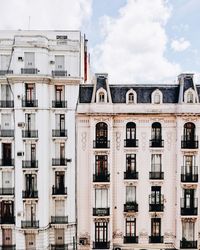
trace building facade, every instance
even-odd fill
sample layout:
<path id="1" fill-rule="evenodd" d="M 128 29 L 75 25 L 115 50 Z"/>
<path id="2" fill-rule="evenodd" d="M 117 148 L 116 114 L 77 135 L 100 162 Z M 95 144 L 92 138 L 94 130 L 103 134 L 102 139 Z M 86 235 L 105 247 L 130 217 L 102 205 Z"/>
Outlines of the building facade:
<path id="1" fill-rule="evenodd" d="M 0 38 L 0 125 L 0 220 L 0 249 L 12 250 L 35 249 L 41 250 L 50 249 L 75 249 L 76 235 L 75 167 L 75 112 L 78 98 L 79 86 L 87 77 L 87 46 L 86 41 L 79 31 L 0 31 Z"/>
<path id="2" fill-rule="evenodd" d="M 96 80 L 94 84 L 80 85 L 79 102 L 76 115 L 77 121 L 77 168 L 78 226 L 78 249 L 84 250 L 97 249 L 133 250 L 166 249 L 200 249 L 200 226 L 199 203 L 200 198 L 199 187 L 199 167 L 200 159 L 199 155 L 200 117 L 199 101 L 200 93 L 200 87 L 194 83 L 192 74 L 181 74 L 178 78 L 178 83 L 171 85 L 108 85 L 107 74 L 96 74 Z"/>

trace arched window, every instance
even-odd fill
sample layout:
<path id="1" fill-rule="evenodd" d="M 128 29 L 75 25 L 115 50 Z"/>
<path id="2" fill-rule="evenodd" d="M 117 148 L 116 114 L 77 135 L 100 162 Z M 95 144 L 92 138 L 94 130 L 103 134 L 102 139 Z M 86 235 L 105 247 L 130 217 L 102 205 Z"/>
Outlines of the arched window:
<path id="1" fill-rule="evenodd" d="M 137 103 L 137 96 L 136 92 L 132 89 L 130 89 L 126 94 L 126 103 L 129 104 Z"/>
<path id="2" fill-rule="evenodd" d="M 160 101 L 161 98 L 159 93 L 156 93 L 154 97 L 154 103 L 156 104 L 160 104 L 161 100 Z"/>
<path id="3" fill-rule="evenodd" d="M 96 95 L 96 102 L 99 103 L 107 103 L 107 93 L 105 89 L 101 87 L 101 88 L 97 90 Z"/>
<path id="4" fill-rule="evenodd" d="M 132 122 L 130 122 L 126 124 L 126 132 L 125 147 L 135 147 L 139 146 L 137 144 L 138 140 L 136 140 L 136 124 Z"/>
<path id="5" fill-rule="evenodd" d="M 194 97 L 192 92 L 190 90 L 187 94 L 187 103 L 193 103 L 194 101 Z"/>
<path id="6" fill-rule="evenodd" d="M 188 141 L 194 140 L 195 134 L 195 125 L 193 123 L 189 122 L 185 124 L 184 127 L 184 139 Z"/>
<path id="7" fill-rule="evenodd" d="M 155 90 L 152 94 L 152 103 L 155 104 L 161 104 L 163 100 L 162 99 L 163 95 L 162 97 L 162 92 L 161 91 L 157 89 L 158 90 Z"/>
<path id="8" fill-rule="evenodd" d="M 187 103 L 195 103 L 196 101 L 196 96 L 195 91 L 191 88 L 190 88 L 186 90 L 184 94 L 184 102 Z"/>
<path id="9" fill-rule="evenodd" d="M 128 96 L 128 102 L 130 103 L 134 103 L 134 94 L 132 93 L 131 92 Z"/>
<path id="10" fill-rule="evenodd" d="M 151 147 L 163 147 L 162 132 L 161 124 L 158 122 L 156 122 L 152 124 L 151 139 Z"/>
<path id="11" fill-rule="evenodd" d="M 103 122 L 100 122 L 96 124 L 96 148 L 107 148 L 108 146 L 108 139 L 107 141 L 108 133 L 108 128 L 107 124 Z"/>
<path id="12" fill-rule="evenodd" d="M 103 92 L 100 92 L 99 95 L 99 101 L 100 103 L 104 103 L 105 101 L 105 96 Z"/>

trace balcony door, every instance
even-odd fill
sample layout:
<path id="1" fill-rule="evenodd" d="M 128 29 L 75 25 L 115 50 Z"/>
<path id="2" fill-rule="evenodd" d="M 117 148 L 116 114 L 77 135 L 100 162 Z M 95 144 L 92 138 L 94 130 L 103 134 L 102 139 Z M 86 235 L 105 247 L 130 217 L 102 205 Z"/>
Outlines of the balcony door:
<path id="1" fill-rule="evenodd" d="M 126 139 L 128 140 L 132 140 L 136 139 L 136 124 L 132 122 L 128 122 L 130 123 L 127 123 L 126 128 Z"/>
<path id="2" fill-rule="evenodd" d="M 194 172 L 193 169 L 195 165 L 195 156 L 191 155 L 185 155 L 184 158 L 185 173 L 186 175 L 190 175 Z"/>
<path id="3" fill-rule="evenodd" d="M 107 144 L 108 136 L 108 131 L 107 124 L 103 122 L 99 122 L 101 123 L 97 123 L 96 126 L 96 139 L 97 143 L 101 145 L 101 144 L 103 145 Z"/>
<path id="4" fill-rule="evenodd" d="M 126 154 L 126 171 L 129 172 L 135 172 L 136 170 L 136 154 Z"/>
<path id="5" fill-rule="evenodd" d="M 191 221 L 192 222 L 187 221 L 189 222 L 182 222 L 182 237 L 184 240 L 191 241 L 195 241 L 195 223 Z"/>
<path id="6" fill-rule="evenodd" d="M 31 221 L 32 222 L 36 220 L 36 204 L 25 204 L 26 214 L 26 219 L 27 221 Z"/>
<path id="7" fill-rule="evenodd" d="M 98 175 L 106 175 L 104 174 L 108 173 L 107 164 L 107 157 L 108 159 L 107 155 L 96 155 L 95 158 L 95 167 L 96 165 L 95 174 Z"/>
<path id="8" fill-rule="evenodd" d="M 26 249 L 27 250 L 36 250 L 36 234 L 32 233 L 27 233 L 29 234 L 25 234 Z"/>
<path id="9" fill-rule="evenodd" d="M 161 154 L 152 154 L 151 159 L 151 171 L 155 173 L 155 172 L 160 173 L 162 171 L 161 166 L 162 166 L 161 163 Z"/>
<path id="10" fill-rule="evenodd" d="M 10 143 L 2 143 L 2 162 L 3 160 L 2 164 L 6 166 L 9 165 L 11 165 L 12 151 L 11 152 L 12 148 L 12 144 Z"/>
<path id="11" fill-rule="evenodd" d="M 136 218 L 131 217 L 127 217 L 126 220 L 126 222 L 125 229 L 126 227 L 125 234 L 127 237 L 132 237 L 136 236 Z"/>
<path id="12" fill-rule="evenodd" d="M 56 114 L 56 129 L 62 131 L 66 130 L 65 129 L 65 115 L 63 114 Z"/>
<path id="13" fill-rule="evenodd" d="M 161 187 L 159 186 L 152 186 L 151 189 L 151 197 L 150 204 L 159 204 L 157 205 L 161 204 Z"/>
<path id="14" fill-rule="evenodd" d="M 25 116 L 25 127 L 27 131 L 35 130 L 35 114 L 26 113 Z"/>
<path id="15" fill-rule="evenodd" d="M 193 189 L 184 189 L 184 207 L 187 208 L 194 208 L 194 199 L 195 195 L 194 191 L 196 190 Z"/>
<path id="16" fill-rule="evenodd" d="M 132 203 L 136 202 L 136 187 L 134 186 L 126 186 L 126 203 Z"/>
<path id="17" fill-rule="evenodd" d="M 61 71 L 65 70 L 65 60 L 64 55 L 56 55 L 55 58 L 55 70 L 57 71 Z"/>
<path id="18" fill-rule="evenodd" d="M 65 201 L 63 200 L 55 200 L 55 216 L 64 216 L 65 214 Z"/>
<path id="19" fill-rule="evenodd" d="M 184 127 L 184 140 L 189 141 L 194 141 L 195 139 L 195 125 L 192 123 L 189 122 L 185 124 Z"/>
<path id="20" fill-rule="evenodd" d="M 95 189 L 95 208 L 108 208 L 108 189 L 102 188 L 104 189 Z"/>
<path id="21" fill-rule="evenodd" d="M 37 190 L 37 179 L 36 175 L 32 174 L 26 174 L 25 176 L 26 188 L 26 192 L 31 195 L 35 191 Z"/>
<path id="22" fill-rule="evenodd" d="M 11 246 L 12 244 L 12 229 L 7 228 L 3 228 L 2 231 L 2 240 L 3 246 Z"/>
<path id="23" fill-rule="evenodd" d="M 26 101 L 30 101 L 30 102 L 34 100 L 35 98 L 35 84 L 25 84 L 25 99 Z"/>
<path id="24" fill-rule="evenodd" d="M 60 102 L 64 100 L 64 86 L 57 85 L 56 87 L 55 85 L 55 96 L 56 102 Z"/>
<path id="25" fill-rule="evenodd" d="M 63 191 L 65 186 L 65 173 L 66 172 L 62 171 L 57 172 L 59 171 L 55 172 L 55 183 L 56 187 L 58 190 Z"/>
<path id="26" fill-rule="evenodd" d="M 35 53 L 31 52 L 25 52 L 24 54 L 24 58 L 25 68 L 30 68 L 28 69 L 32 68 L 35 68 Z"/>
<path id="27" fill-rule="evenodd" d="M 59 228 L 55 229 L 55 244 L 58 245 L 64 245 L 65 240 L 64 235 L 64 229 L 57 229 Z"/>
<path id="28" fill-rule="evenodd" d="M 11 92 L 10 88 L 8 84 L 2 84 L 1 87 L 1 100 L 4 101 L 10 101 L 11 99 Z"/>
<path id="29" fill-rule="evenodd" d="M 13 203 L 14 205 L 13 201 L 2 201 L 1 204 L 1 217 L 8 220 L 13 216 L 14 212 L 14 208 Z"/>
<path id="30" fill-rule="evenodd" d="M 162 138 L 162 133 L 161 124 L 157 122 L 156 122 L 152 124 L 152 130 L 151 139 L 157 141 L 161 140 Z"/>
<path id="31" fill-rule="evenodd" d="M 108 223 L 106 222 L 96 222 L 95 225 L 95 242 L 108 242 Z"/>
<path id="32" fill-rule="evenodd" d="M 151 236 L 157 237 L 161 236 L 161 218 L 152 218 L 151 221 Z"/>

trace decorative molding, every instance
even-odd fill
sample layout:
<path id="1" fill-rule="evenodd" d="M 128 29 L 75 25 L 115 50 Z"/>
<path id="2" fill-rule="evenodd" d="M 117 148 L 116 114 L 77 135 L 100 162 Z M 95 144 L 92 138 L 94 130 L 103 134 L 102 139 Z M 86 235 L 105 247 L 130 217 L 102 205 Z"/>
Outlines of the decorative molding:
<path id="1" fill-rule="evenodd" d="M 85 151 L 86 147 L 87 137 L 87 133 L 86 132 L 82 132 L 81 137 L 82 146 L 82 150 Z"/>
<path id="2" fill-rule="evenodd" d="M 141 135 L 142 141 L 141 145 L 142 143 L 142 149 L 144 152 L 146 145 L 147 137 L 147 133 L 146 132 L 142 132 Z"/>
<path id="3" fill-rule="evenodd" d="M 109 218 L 94 218 L 94 222 L 109 222 Z"/>
<path id="4" fill-rule="evenodd" d="M 123 239 L 123 233 L 119 231 L 121 230 L 118 229 L 117 230 L 113 232 L 113 237 L 114 239 L 118 238 Z"/>
<path id="5" fill-rule="evenodd" d="M 181 218 L 182 223 L 183 222 L 187 222 L 192 223 L 196 222 L 197 218 Z"/>
<path id="6" fill-rule="evenodd" d="M 121 140 L 121 133 L 120 132 L 116 132 L 116 148 L 119 152 Z"/>

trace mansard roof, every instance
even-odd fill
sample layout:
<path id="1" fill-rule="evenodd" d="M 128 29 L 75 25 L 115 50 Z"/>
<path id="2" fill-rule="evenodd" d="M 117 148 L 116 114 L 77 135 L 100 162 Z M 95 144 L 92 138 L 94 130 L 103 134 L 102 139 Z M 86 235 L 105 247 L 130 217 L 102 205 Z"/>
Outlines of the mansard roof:
<path id="1" fill-rule="evenodd" d="M 96 74 L 96 82 L 93 84 L 84 84 L 80 85 L 79 100 L 80 103 L 92 103 L 96 102 L 95 96 L 98 90 L 102 88 L 107 91 L 110 96 L 110 102 L 115 103 L 126 103 L 126 93 L 130 90 L 134 90 L 137 95 L 137 103 L 152 103 L 151 97 L 153 92 L 158 89 L 162 94 L 163 96 L 163 103 L 167 103 L 171 104 L 180 103 L 184 102 L 184 94 L 188 89 L 192 89 L 196 94 L 198 100 L 200 97 L 200 85 L 195 85 L 193 78 L 193 74 L 182 74 L 178 76 L 178 82 L 180 83 L 174 84 L 143 84 L 121 85 L 123 84 L 115 85 L 109 85 L 107 82 L 107 74 Z"/>

